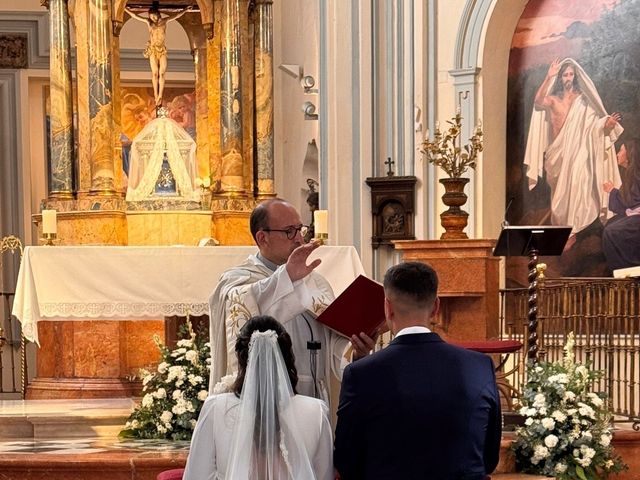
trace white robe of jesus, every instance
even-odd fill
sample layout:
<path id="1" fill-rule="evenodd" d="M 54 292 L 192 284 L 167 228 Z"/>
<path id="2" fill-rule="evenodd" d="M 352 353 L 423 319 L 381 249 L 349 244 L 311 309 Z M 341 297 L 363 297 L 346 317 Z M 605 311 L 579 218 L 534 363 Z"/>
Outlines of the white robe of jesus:
<path id="1" fill-rule="evenodd" d="M 210 385 L 210 393 L 223 376 L 237 372 L 235 345 L 238 332 L 249 318 L 256 315 L 270 315 L 283 324 L 291 337 L 299 379 L 297 389 L 300 394 L 319 397 L 329 403 L 331 373 L 341 380 L 344 354 L 350 343 L 348 339 L 337 334 L 314 320 L 335 298 L 330 285 L 323 276 L 315 272 L 296 282 L 291 281 L 284 265 L 279 266 L 273 271 L 255 255 L 251 255 L 244 263 L 224 272 L 210 300 L 210 330 L 212 359 Z M 314 385 L 310 354 L 307 345 L 313 335 L 313 341 L 321 341 L 321 349 L 317 352 L 315 373 L 318 390 L 317 395 Z"/>
<path id="2" fill-rule="evenodd" d="M 593 83 L 580 66 L 573 59 L 565 59 L 562 63 L 572 63 L 582 92 L 573 102 L 566 119 L 557 137 L 550 143 L 551 124 L 546 111 L 534 107 L 529 132 L 524 162 L 528 179 L 529 191 L 535 187 L 544 170 L 551 189 L 551 225 L 571 225 L 573 234 L 580 232 L 598 218 L 605 220 L 612 215 L 608 210 L 608 195 L 603 189 L 602 184 L 608 180 L 613 182 L 614 186 L 620 186 L 621 180 L 616 159 L 614 143 L 624 129 L 618 123 L 609 134 L 605 135 L 604 126 L 608 116 Z M 546 93 L 550 93 L 551 85 Z"/>

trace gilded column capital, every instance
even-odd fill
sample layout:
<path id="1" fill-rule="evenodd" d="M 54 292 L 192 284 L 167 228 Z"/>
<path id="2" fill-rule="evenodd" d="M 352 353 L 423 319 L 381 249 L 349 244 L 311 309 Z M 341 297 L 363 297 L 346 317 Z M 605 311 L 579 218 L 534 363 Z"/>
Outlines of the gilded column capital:
<path id="1" fill-rule="evenodd" d="M 214 37 L 214 26 L 213 22 L 208 22 L 210 23 L 204 23 L 202 26 L 206 34 L 206 38 L 211 41 Z"/>
<path id="2" fill-rule="evenodd" d="M 121 31 L 123 27 L 124 21 L 112 20 L 112 25 L 113 35 L 117 37 L 119 37 Z"/>
<path id="3" fill-rule="evenodd" d="M 49 9 L 49 0 L 40 0 L 40 5 L 45 8 Z"/>

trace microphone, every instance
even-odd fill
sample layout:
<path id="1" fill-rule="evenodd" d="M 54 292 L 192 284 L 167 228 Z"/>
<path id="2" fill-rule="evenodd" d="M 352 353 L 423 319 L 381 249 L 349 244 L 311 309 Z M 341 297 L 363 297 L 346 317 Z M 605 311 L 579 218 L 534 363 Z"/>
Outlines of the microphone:
<path id="1" fill-rule="evenodd" d="M 515 198 L 513 195 L 509 200 L 504 212 L 503 216 L 503 220 L 501 224 L 501 228 L 503 229 L 509 226 L 509 223 L 506 218 L 509 210 Z"/>

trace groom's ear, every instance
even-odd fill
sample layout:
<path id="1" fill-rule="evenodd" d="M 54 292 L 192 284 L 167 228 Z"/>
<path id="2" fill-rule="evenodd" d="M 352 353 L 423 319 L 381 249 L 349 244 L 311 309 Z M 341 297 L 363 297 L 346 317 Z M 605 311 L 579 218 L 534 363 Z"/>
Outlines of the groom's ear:
<path id="1" fill-rule="evenodd" d="M 438 315 L 440 308 L 440 298 L 436 296 L 435 301 L 434 299 L 434 304 L 431 311 L 430 318 L 434 318 Z"/>

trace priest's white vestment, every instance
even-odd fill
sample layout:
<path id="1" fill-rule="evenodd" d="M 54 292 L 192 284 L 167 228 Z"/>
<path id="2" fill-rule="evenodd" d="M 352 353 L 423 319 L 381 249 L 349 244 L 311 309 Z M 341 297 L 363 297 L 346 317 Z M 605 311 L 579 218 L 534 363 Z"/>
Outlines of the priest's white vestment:
<path id="1" fill-rule="evenodd" d="M 216 384 L 223 376 L 237 372 L 237 361 L 235 353 L 235 343 L 239 330 L 250 317 L 257 315 L 270 315 L 283 324 L 291 337 L 299 379 L 297 389 L 298 393 L 321 398 L 329 403 L 331 372 L 341 380 L 344 354 L 350 343 L 348 339 L 337 334 L 314 320 L 335 298 L 331 287 L 323 276 L 315 272 L 296 282 L 292 282 L 284 265 L 268 267 L 268 261 L 251 254 L 244 263 L 223 273 L 217 286 L 210 299 L 210 330 L 212 359 L 210 385 L 210 394 Z M 311 340 L 321 343 L 321 348 L 315 353 L 306 347 Z M 316 368 L 312 369 L 312 358 L 315 354 Z M 317 391 L 313 379 L 315 370 Z"/>

